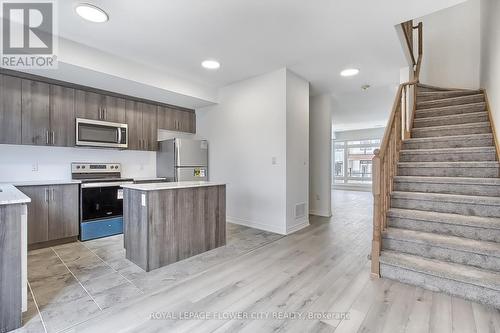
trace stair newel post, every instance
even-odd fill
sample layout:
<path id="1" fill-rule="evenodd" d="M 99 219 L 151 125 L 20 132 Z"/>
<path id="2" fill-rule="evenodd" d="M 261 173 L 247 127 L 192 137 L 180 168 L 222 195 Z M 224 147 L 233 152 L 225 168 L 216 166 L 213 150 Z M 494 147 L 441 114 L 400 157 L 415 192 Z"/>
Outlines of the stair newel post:
<path id="1" fill-rule="evenodd" d="M 379 154 L 381 150 L 377 149 L 374 152 L 374 156 L 372 160 L 372 164 L 373 176 L 372 183 L 373 205 L 373 238 L 372 242 L 371 265 L 371 278 L 380 278 L 380 260 L 379 262 L 381 246 L 382 217 L 384 213 L 383 204 L 381 201 L 381 187 L 382 183 L 381 164 Z"/>

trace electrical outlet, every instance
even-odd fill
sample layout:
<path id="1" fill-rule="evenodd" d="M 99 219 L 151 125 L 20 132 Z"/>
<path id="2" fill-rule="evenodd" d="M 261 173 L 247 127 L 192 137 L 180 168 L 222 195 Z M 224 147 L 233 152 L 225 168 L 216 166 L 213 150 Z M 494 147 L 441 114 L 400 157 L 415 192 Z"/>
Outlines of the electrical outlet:
<path id="1" fill-rule="evenodd" d="M 318 200 L 319 202 L 320 198 L 320 197 L 317 193 L 316 196 L 316 200 Z"/>
<path id="2" fill-rule="evenodd" d="M 272 164 L 273 165 L 277 165 L 277 157 L 272 157 L 272 162 L 271 160 Z"/>
<path id="3" fill-rule="evenodd" d="M 33 172 L 37 172 L 38 170 L 38 163 L 36 162 L 32 164 L 32 170 Z"/>

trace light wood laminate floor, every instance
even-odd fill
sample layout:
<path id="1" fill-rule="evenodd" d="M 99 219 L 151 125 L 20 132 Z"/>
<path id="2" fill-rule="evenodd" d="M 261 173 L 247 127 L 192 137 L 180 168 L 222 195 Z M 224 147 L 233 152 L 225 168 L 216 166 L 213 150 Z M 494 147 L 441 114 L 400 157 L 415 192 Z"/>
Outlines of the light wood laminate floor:
<path id="1" fill-rule="evenodd" d="M 500 332 L 500 314 L 498 310 L 460 299 L 383 279 L 370 280 L 368 255 L 370 247 L 372 198 L 368 192 L 333 191 L 334 215 L 331 219 L 311 217 L 311 226 L 287 237 L 229 224 L 228 229 L 229 242 L 227 246 L 148 273 L 144 272 L 125 260 L 120 237 L 82 243 L 75 243 L 29 253 L 30 309 L 25 316 L 25 325 L 20 331 L 44 332 L 172 332 L 441 332 Z"/>

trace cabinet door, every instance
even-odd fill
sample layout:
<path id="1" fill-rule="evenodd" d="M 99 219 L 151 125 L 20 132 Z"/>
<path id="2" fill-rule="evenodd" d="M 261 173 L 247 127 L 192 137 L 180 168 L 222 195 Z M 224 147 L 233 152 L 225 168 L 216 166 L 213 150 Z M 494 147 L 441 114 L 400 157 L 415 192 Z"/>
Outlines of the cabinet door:
<path id="1" fill-rule="evenodd" d="M 184 111 L 179 111 L 178 117 L 179 121 L 178 130 L 182 132 L 194 133 L 193 126 L 193 120 L 192 116 L 193 114 L 192 112 Z"/>
<path id="2" fill-rule="evenodd" d="M 157 130 L 157 106 L 152 104 L 141 103 L 141 107 L 143 112 L 143 135 L 144 145 L 143 150 L 156 151 L 157 149 L 157 137 L 158 139 Z"/>
<path id="3" fill-rule="evenodd" d="M 157 114 L 158 124 L 158 129 L 170 130 L 174 131 L 176 130 L 175 123 L 175 110 L 173 110 L 167 107 L 163 106 L 158 106 Z"/>
<path id="4" fill-rule="evenodd" d="M 71 147 L 75 146 L 75 91 L 74 89 L 56 85 L 51 85 L 50 90 L 51 97 L 50 108 L 51 141 L 52 145 L 59 146 Z"/>
<path id="5" fill-rule="evenodd" d="M 127 100 L 126 103 L 126 122 L 128 125 L 128 149 L 135 150 L 141 150 L 143 146 L 143 140 L 142 111 L 140 105 L 141 103 L 135 101 Z"/>
<path id="6" fill-rule="evenodd" d="M 48 221 L 48 236 L 49 240 L 55 240 L 70 237 L 78 236 L 79 232 L 79 200 L 78 185 L 71 184 L 69 185 L 54 185 L 49 187 L 50 191 L 50 195 Z"/>
<path id="7" fill-rule="evenodd" d="M 21 144 L 22 140 L 21 132 L 21 79 L 5 75 L 1 75 L 0 80 L 0 144 Z"/>
<path id="8" fill-rule="evenodd" d="M 49 95 L 50 85 L 46 83 L 22 79 L 22 144 L 33 145 L 48 145 L 49 143 L 50 120 L 49 113 Z"/>
<path id="9" fill-rule="evenodd" d="M 48 212 L 49 188 L 44 186 L 25 186 L 17 188 L 32 200 L 27 204 L 28 210 L 28 221 L 27 225 L 28 233 L 28 244 L 33 244 L 48 241 Z"/>
<path id="10" fill-rule="evenodd" d="M 103 97 L 102 95 L 88 91 L 76 90 L 75 93 L 75 111 L 76 117 L 80 118 L 96 120 L 104 120 L 102 111 Z"/>
<path id="11" fill-rule="evenodd" d="M 125 114 L 125 100 L 121 98 L 118 98 L 110 96 L 103 96 L 104 118 L 107 121 L 119 123 L 125 123 L 126 119 Z"/>
<path id="12" fill-rule="evenodd" d="M 188 117 L 188 121 L 187 132 L 192 133 L 196 133 L 196 113 L 194 112 L 188 112 L 189 116 Z"/>

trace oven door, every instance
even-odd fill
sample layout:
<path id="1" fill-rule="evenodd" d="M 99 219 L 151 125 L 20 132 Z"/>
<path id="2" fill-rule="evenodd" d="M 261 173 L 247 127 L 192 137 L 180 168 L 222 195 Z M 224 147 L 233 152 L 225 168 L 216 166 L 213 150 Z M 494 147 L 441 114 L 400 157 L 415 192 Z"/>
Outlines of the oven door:
<path id="1" fill-rule="evenodd" d="M 76 146 L 83 146 L 105 147 L 122 148 L 128 148 L 128 125 L 103 121 L 100 121 L 78 118 L 76 120 Z"/>
<path id="2" fill-rule="evenodd" d="M 81 200 L 81 208 L 82 222 L 121 216 L 123 215 L 123 189 L 118 185 L 114 185 L 114 186 L 82 187 Z"/>

